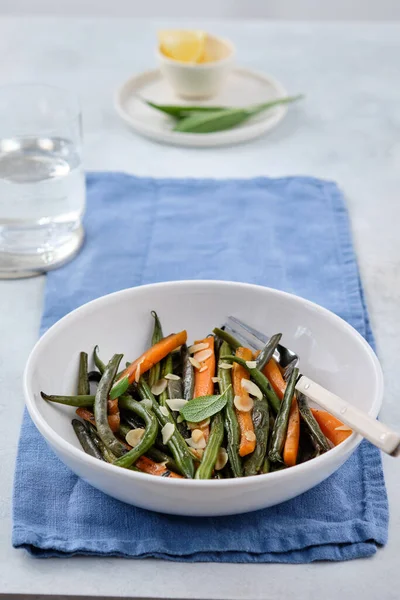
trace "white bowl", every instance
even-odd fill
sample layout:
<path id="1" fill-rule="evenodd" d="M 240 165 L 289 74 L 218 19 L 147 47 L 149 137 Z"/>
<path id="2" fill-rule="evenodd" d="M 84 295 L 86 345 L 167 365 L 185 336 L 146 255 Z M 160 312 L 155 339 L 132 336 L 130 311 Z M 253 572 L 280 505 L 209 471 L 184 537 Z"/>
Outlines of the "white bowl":
<path id="1" fill-rule="evenodd" d="M 157 56 L 161 72 L 173 89 L 175 93 L 184 98 L 191 99 L 205 99 L 216 95 L 223 85 L 233 66 L 234 52 L 234 47 L 230 41 L 208 35 L 206 42 L 209 55 L 214 56 L 215 60 L 209 62 L 196 64 L 177 61 L 166 56 L 157 48 Z"/>
<path id="2" fill-rule="evenodd" d="M 325 454 L 310 461 L 282 471 L 240 479 L 203 481 L 161 478 L 120 468 L 95 459 L 83 452 L 71 426 L 75 409 L 46 402 L 40 397 L 40 390 L 50 394 L 72 394 L 76 388 L 78 356 L 81 349 L 91 353 L 94 345 L 99 344 L 102 357 L 109 358 L 113 353 L 124 352 L 127 360 L 133 360 L 149 343 L 153 320 L 149 311 L 156 310 L 161 318 L 165 334 L 187 328 L 190 341 L 201 338 L 223 323 L 227 315 L 234 315 L 266 333 L 283 332 L 283 343 L 299 354 L 302 372 L 373 416 L 377 416 L 382 401 L 383 381 L 380 365 L 370 346 L 352 327 L 329 311 L 299 297 L 264 287 L 232 282 L 204 281 L 185 281 L 155 284 L 124 290 L 95 300 L 77 309 L 59 321 L 38 341 L 29 358 L 24 375 L 24 388 L 27 407 L 35 424 L 59 458 L 73 471 L 93 486 L 122 501 L 156 511 L 180 515 L 213 516 L 246 512 L 277 504 L 305 492 L 329 476 L 344 463 L 362 440 L 354 434 L 341 444 Z"/>

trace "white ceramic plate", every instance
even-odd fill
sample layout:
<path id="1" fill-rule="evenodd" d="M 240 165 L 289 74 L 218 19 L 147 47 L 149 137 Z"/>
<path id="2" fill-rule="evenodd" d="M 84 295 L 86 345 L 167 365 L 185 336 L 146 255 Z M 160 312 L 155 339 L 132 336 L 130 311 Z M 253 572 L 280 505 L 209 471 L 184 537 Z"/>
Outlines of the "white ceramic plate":
<path id="1" fill-rule="evenodd" d="M 338 469 L 360 443 L 361 437 L 354 434 L 337 447 L 313 460 L 282 471 L 245 478 L 206 481 L 162 478 L 119 468 L 96 459 L 83 452 L 71 426 L 71 420 L 74 416 L 74 408 L 45 402 L 40 396 L 41 390 L 51 394 L 72 394 L 76 388 L 79 352 L 84 349 L 90 354 L 95 344 L 99 344 L 101 355 L 106 360 L 116 352 L 124 352 L 124 360 L 132 360 L 141 353 L 149 342 L 153 323 L 149 310 L 155 309 L 160 316 L 165 334 L 187 327 L 189 342 L 202 338 L 230 314 L 247 321 L 250 325 L 268 333 L 279 331 L 283 333 L 283 342 L 300 355 L 301 371 L 333 392 L 376 417 L 381 405 L 383 390 L 382 374 L 378 360 L 369 345 L 352 327 L 329 311 L 301 298 L 272 289 L 234 282 L 202 281 L 183 281 L 149 285 L 121 291 L 90 302 L 67 315 L 47 331 L 38 342 L 30 355 L 24 376 L 24 389 L 28 410 L 35 424 L 55 452 L 68 467 L 95 487 L 122 501 L 155 511 L 192 516 L 213 516 L 246 512 L 283 502 L 313 487 Z"/>
<path id="2" fill-rule="evenodd" d="M 210 134 L 195 134 L 172 132 L 173 119 L 147 106 L 140 98 L 144 98 L 159 104 L 192 104 L 234 106 L 245 106 L 265 102 L 288 95 L 284 87 L 270 76 L 238 67 L 230 74 L 224 87 L 215 97 L 204 102 L 184 100 L 176 96 L 158 69 L 144 72 L 127 80 L 117 92 L 115 99 L 115 107 L 118 113 L 136 132 L 159 142 L 175 145 L 194 147 L 207 147 L 237 144 L 255 138 L 272 129 L 284 118 L 289 108 L 285 105 L 279 106 L 258 115 L 234 129 Z"/>

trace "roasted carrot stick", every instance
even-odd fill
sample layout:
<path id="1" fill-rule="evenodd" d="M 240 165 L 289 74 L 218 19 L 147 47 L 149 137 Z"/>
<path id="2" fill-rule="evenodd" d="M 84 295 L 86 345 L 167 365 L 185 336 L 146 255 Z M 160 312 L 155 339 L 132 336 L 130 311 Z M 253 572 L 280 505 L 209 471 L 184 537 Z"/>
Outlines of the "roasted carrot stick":
<path id="1" fill-rule="evenodd" d="M 283 453 L 283 459 L 285 464 L 290 467 L 296 465 L 299 447 L 300 429 L 300 414 L 296 397 L 294 396 L 291 407 L 289 416 L 289 420 L 286 438 Z"/>
<path id="2" fill-rule="evenodd" d="M 247 411 L 247 412 L 239 410 L 235 407 L 236 414 L 240 429 L 240 436 L 239 455 L 243 457 L 251 453 L 255 450 L 256 443 L 256 439 L 252 417 L 252 411 Z M 249 402 L 249 394 L 241 385 L 242 379 L 250 379 L 249 372 L 242 366 L 234 362 L 232 372 L 232 379 L 234 394 L 236 396 L 240 396 L 244 403 Z M 240 347 L 236 351 L 236 356 L 246 361 L 251 361 L 253 357 L 251 349 Z"/>
<path id="3" fill-rule="evenodd" d="M 194 354 L 194 359 L 200 363 L 200 368 L 196 368 L 195 375 L 194 398 L 213 394 L 214 386 L 212 379 L 215 375 L 215 364 L 214 341 L 214 337 L 208 337 L 202 340 L 195 341 L 195 344 L 208 344 L 208 348 L 201 350 Z M 207 358 L 202 360 L 202 357 L 211 349 L 212 354 Z"/>
<path id="4" fill-rule="evenodd" d="M 118 431 L 120 424 L 120 415 L 118 403 L 118 398 L 113 399 L 109 399 L 107 404 L 108 412 L 108 420 L 111 430 L 114 432 Z"/>
<path id="5" fill-rule="evenodd" d="M 283 453 L 283 457 L 284 463 L 288 466 L 293 466 L 296 464 L 299 447 L 300 429 L 300 414 L 296 397 L 294 397 L 292 403 L 290 411 L 288 427 Z M 265 365 L 263 372 L 269 380 L 274 390 L 280 399 L 282 399 L 286 388 L 286 384 L 279 366 L 273 358 Z"/>
<path id="6" fill-rule="evenodd" d="M 93 412 L 92 412 L 87 409 L 83 408 L 79 408 L 76 410 L 76 414 L 84 420 L 88 421 L 89 422 L 93 425 L 95 426 L 95 418 Z"/>
<path id="7" fill-rule="evenodd" d="M 311 408 L 312 413 L 323 433 L 335 446 L 339 444 L 349 437 L 352 433 L 352 429 L 344 430 L 337 430 L 338 427 L 343 427 L 344 425 L 341 421 L 329 413 L 325 411 L 319 409 Z"/>
<path id="8" fill-rule="evenodd" d="M 286 383 L 281 372 L 279 366 L 273 358 L 264 366 L 263 372 L 270 382 L 272 387 L 280 399 L 282 400 L 286 387 Z"/>
<path id="9" fill-rule="evenodd" d="M 123 372 L 120 376 L 119 380 L 127 376 L 130 384 L 139 379 L 139 377 L 153 367 L 157 363 L 167 356 L 171 352 L 186 342 L 187 338 L 187 334 L 186 329 L 176 334 L 172 334 L 164 338 L 144 352 L 141 356 L 131 363 Z"/>
<path id="10" fill-rule="evenodd" d="M 214 337 L 208 337 L 202 340 L 195 341 L 195 344 L 207 344 L 208 347 L 195 353 L 193 358 L 200 363 L 200 368 L 195 368 L 194 379 L 194 398 L 213 394 L 214 386 L 212 379 L 215 375 L 215 362 L 214 341 Z M 209 426 L 209 420 L 197 424 L 197 428 L 199 428 L 203 431 L 206 441 L 208 440 L 210 427 Z M 206 356 L 211 351 L 211 355 Z"/>
<path id="11" fill-rule="evenodd" d="M 143 455 L 136 461 L 135 466 L 144 472 L 153 475 L 174 478 L 182 478 L 182 476 L 177 474 L 170 470 L 162 463 L 158 463 L 154 461 Z"/>
<path id="12" fill-rule="evenodd" d="M 119 411 L 117 406 L 117 412 L 115 412 L 115 407 L 111 408 L 114 410 L 114 414 L 110 414 L 110 404 L 115 401 L 109 399 L 108 404 L 108 412 L 109 410 L 108 419 L 109 425 L 112 431 L 114 432 L 118 431 L 120 424 L 120 416 Z M 93 425 L 96 426 L 94 414 L 90 410 L 83 408 L 79 408 L 76 410 L 76 414 Z"/>

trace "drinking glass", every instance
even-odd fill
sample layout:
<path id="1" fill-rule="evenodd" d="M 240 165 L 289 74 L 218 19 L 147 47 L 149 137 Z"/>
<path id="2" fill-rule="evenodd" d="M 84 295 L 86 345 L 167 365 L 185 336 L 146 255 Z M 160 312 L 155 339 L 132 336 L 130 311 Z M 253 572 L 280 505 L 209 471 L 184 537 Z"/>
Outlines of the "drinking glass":
<path id="1" fill-rule="evenodd" d="M 85 206 L 85 183 L 82 165 L 82 138 L 80 109 L 77 99 L 70 93 L 52 86 L 31 84 L 0 87 L 0 278 L 10 278 L 31 276 L 59 266 L 74 256 L 81 247 L 83 240 L 82 218 Z"/>

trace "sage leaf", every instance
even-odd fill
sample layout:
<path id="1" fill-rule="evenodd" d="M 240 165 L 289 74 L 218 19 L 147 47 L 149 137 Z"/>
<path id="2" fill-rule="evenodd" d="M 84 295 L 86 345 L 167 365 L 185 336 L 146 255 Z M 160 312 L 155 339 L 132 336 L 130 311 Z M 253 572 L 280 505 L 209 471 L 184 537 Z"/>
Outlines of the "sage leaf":
<path id="1" fill-rule="evenodd" d="M 196 423 L 204 420 L 214 415 L 222 410 L 225 406 L 227 404 L 229 391 L 232 387 L 230 386 L 220 395 L 213 395 L 198 397 L 191 400 L 181 409 L 180 413 L 186 421 Z"/>
<path id="2" fill-rule="evenodd" d="M 247 110 L 245 109 L 232 108 L 203 113 L 197 112 L 192 113 L 191 115 L 183 118 L 177 123 L 173 130 L 178 132 L 195 133 L 211 133 L 230 129 L 238 125 L 244 121 L 250 116 Z"/>
<path id="3" fill-rule="evenodd" d="M 119 397 L 123 394 L 125 393 L 129 386 L 129 381 L 128 376 L 125 376 L 114 385 L 111 390 L 109 395 L 111 400 Z"/>
<path id="4" fill-rule="evenodd" d="M 165 113 L 176 118 L 180 118 L 185 117 L 189 115 L 194 112 L 213 112 L 226 109 L 226 107 L 220 106 L 196 106 L 174 105 L 160 105 L 147 100 L 145 100 L 146 104 L 150 107 Z"/>
<path id="5" fill-rule="evenodd" d="M 212 111 L 193 111 L 191 114 L 180 119 L 173 129 L 173 131 L 185 133 L 211 133 L 231 129 L 239 125 L 251 117 L 279 105 L 293 102 L 303 97 L 297 96 L 278 99 L 246 108 L 227 108 L 221 109 L 216 108 Z"/>

